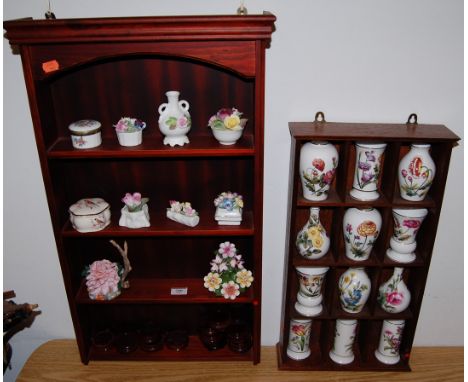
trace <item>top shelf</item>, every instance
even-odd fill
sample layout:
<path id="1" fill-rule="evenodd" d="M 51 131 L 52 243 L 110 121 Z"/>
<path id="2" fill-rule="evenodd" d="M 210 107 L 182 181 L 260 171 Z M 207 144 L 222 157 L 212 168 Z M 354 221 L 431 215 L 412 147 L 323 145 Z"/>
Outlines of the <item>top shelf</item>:
<path id="1" fill-rule="evenodd" d="M 101 145 L 95 148 L 89 149 L 76 149 L 72 147 L 71 139 L 69 137 L 57 139 L 55 143 L 52 144 L 47 153 L 47 157 L 57 159 L 102 158 L 133 158 L 170 157 L 178 158 L 189 157 L 233 157 L 254 156 L 255 152 L 253 140 L 253 136 L 245 135 L 236 144 L 227 146 L 219 144 L 213 137 L 207 136 L 197 136 L 189 137 L 190 143 L 180 147 L 179 146 L 173 147 L 162 145 L 163 138 L 144 137 L 142 145 L 131 147 L 120 146 L 116 138 L 103 137 L 103 141 Z"/>
<path id="2" fill-rule="evenodd" d="M 291 135 L 298 140 L 314 140 L 355 141 L 375 141 L 379 140 L 392 141 L 404 141 L 413 142 L 417 141 L 434 142 L 457 142 L 460 138 L 443 125 L 409 124 L 344 123 L 326 122 L 289 122 Z"/>

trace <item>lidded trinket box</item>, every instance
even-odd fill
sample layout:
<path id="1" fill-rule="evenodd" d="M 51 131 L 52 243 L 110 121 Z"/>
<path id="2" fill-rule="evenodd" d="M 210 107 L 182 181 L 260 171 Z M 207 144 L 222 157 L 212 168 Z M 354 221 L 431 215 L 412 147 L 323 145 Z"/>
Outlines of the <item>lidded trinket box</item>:
<path id="1" fill-rule="evenodd" d="M 98 146 L 102 144 L 101 133 L 101 124 L 99 121 L 86 119 L 74 122 L 69 125 L 69 129 L 71 133 L 72 144 L 74 148 L 81 149 L 86 149 L 93 148 Z"/>
<path id="2" fill-rule="evenodd" d="M 109 225 L 111 216 L 110 206 L 103 198 L 86 198 L 78 201 L 69 207 L 70 220 L 73 227 L 76 230 L 83 233 L 100 231 Z"/>

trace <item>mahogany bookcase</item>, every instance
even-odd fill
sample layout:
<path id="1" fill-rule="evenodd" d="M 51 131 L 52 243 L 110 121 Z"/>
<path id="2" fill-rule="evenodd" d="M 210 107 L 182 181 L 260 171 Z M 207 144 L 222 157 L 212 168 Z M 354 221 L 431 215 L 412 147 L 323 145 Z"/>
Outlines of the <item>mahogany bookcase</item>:
<path id="1" fill-rule="evenodd" d="M 151 17 L 44 20 L 23 19 L 4 22 L 6 37 L 21 55 L 32 120 L 59 258 L 82 363 L 100 359 L 139 360 L 225 360 L 260 361 L 262 258 L 263 160 L 265 51 L 269 46 L 276 18 L 271 13 L 259 15 Z M 190 334 L 188 347 L 179 353 L 166 349 L 150 353 L 139 350 L 122 355 L 113 348 L 105 352 L 98 351 L 91 339 L 98 329 L 111 325 L 117 327 L 142 325 L 150 320 L 165 330 L 183 329 Z M 203 287 L 203 276 L 209 272 L 212 255 L 223 241 L 233 242 L 243 256 L 247 268 L 253 271 L 255 281 L 250 289 L 233 301 L 218 297 Z M 131 287 L 112 301 L 89 300 L 81 273 L 85 266 L 98 259 L 120 260 L 117 251 L 108 243 L 111 239 L 128 242 L 132 270 L 129 277 Z M 253 345 L 246 353 L 236 353 L 226 348 L 216 351 L 207 351 L 199 340 L 198 330 L 210 313 L 223 308 L 228 315 L 244 322 L 251 332 Z M 192 128 L 189 134 L 190 143 L 181 147 L 164 146 L 158 127 L 158 106 L 165 101 L 165 92 L 169 90 L 178 90 L 190 104 Z M 87 197 L 101 197 L 111 204 L 112 224 L 102 231 L 84 234 L 73 230 L 68 217 L 68 207 L 78 200 Z M 207 125 L 210 116 L 222 107 L 237 107 L 249 120 L 242 138 L 234 146 L 223 146 L 216 141 Z M 118 226 L 123 194 L 137 191 L 149 198 L 151 227 L 133 230 Z M 238 226 L 219 226 L 215 220 L 213 200 L 223 191 L 238 192 L 244 196 L 245 206 L 243 223 Z M 93 119 L 101 121 L 103 144 L 95 148 L 83 150 L 73 148 L 68 129 L 68 124 L 81 119 Z M 124 116 L 136 117 L 147 122 L 142 145 L 134 147 L 120 147 L 112 125 Z M 164 216 L 170 200 L 190 201 L 200 214 L 201 222 L 197 227 L 189 228 L 169 220 Z M 187 288 L 187 295 L 171 295 L 171 288 Z"/>

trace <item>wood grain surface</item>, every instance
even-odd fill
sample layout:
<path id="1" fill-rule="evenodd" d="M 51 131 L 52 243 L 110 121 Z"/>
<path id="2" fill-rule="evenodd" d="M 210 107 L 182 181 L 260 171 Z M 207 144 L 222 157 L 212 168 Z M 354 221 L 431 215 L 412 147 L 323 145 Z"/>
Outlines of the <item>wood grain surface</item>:
<path id="1" fill-rule="evenodd" d="M 442 381 L 446 382 L 463 380 L 463 347 L 436 347 L 414 348 L 411 360 L 412 372 L 306 372 L 298 371 L 290 372 L 278 370 L 275 347 L 262 347 L 261 363 L 255 366 L 250 362 L 196 362 L 190 363 L 168 362 L 120 362 L 91 361 L 87 367 L 81 363 L 76 342 L 72 340 L 52 340 L 37 349 L 26 363 L 17 380 L 22 381 L 113 381 L 162 381 L 177 382 L 188 381 L 192 382 L 203 381 L 231 382 L 247 381 L 251 382 L 308 381 L 344 381 L 348 382 L 385 381 Z"/>

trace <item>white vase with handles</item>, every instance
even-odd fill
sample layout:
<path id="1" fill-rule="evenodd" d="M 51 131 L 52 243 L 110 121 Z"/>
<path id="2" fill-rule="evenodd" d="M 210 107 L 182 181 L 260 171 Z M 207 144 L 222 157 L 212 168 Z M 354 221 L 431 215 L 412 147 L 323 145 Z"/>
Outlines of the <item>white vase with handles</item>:
<path id="1" fill-rule="evenodd" d="M 291 319 L 290 322 L 289 338 L 287 350 L 287 356 L 292 359 L 297 360 L 301 360 L 305 359 L 309 357 L 311 353 L 309 344 L 311 331 L 312 321 L 311 319 Z"/>
<path id="2" fill-rule="evenodd" d="M 163 143 L 172 147 L 177 145 L 182 146 L 189 142 L 187 135 L 191 127 L 191 118 L 189 112 L 189 103 L 184 100 L 179 101 L 179 97 L 180 93 L 177 91 L 169 91 L 165 93 L 169 101 L 160 105 L 158 109 L 160 116 L 158 122 L 160 131 L 164 134 L 165 137 Z"/>
<path id="3" fill-rule="evenodd" d="M 377 209 L 371 208 L 350 208 L 346 210 L 343 219 L 343 231 L 345 242 L 345 255 L 350 259 L 356 261 L 363 261 L 368 259 L 375 243 L 380 233 L 382 222 L 382 218 L 380 213 Z"/>
<path id="4" fill-rule="evenodd" d="M 296 267 L 296 270 L 299 281 L 299 290 L 297 294 L 297 301 L 295 304 L 296 311 L 307 317 L 313 317 L 319 315 L 322 311 L 323 308 L 321 303 L 323 299 L 322 292 L 322 288 L 326 273 L 328 271 L 329 267 Z"/>
<path id="5" fill-rule="evenodd" d="M 394 261 L 402 263 L 410 263 L 416 259 L 416 255 L 414 252 L 417 246 L 416 237 L 422 223 L 428 213 L 428 209 L 423 208 L 423 209 L 392 209 L 394 225 L 393 235 L 390 240 L 390 247 L 386 252 L 387 256 Z"/>
<path id="6" fill-rule="evenodd" d="M 398 363 L 400 360 L 400 356 L 399 352 L 401 343 L 403 330 L 405 325 L 405 320 L 384 320 L 382 326 L 378 348 L 376 350 L 374 354 L 378 361 L 385 364 L 392 365 Z"/>
<path id="7" fill-rule="evenodd" d="M 352 198 L 363 201 L 371 201 L 379 198 L 378 185 L 379 176 L 381 171 L 381 159 L 386 147 L 386 143 L 368 143 L 358 142 L 355 144 L 356 150 L 356 155 L 355 172 L 352 189 L 349 191 Z"/>
<path id="8" fill-rule="evenodd" d="M 341 319 L 337 319 L 335 329 L 334 344 L 332 348 L 329 353 L 330 358 L 336 363 L 341 364 L 348 364 L 353 362 L 355 357 L 353 351 L 353 347 L 356 335 L 357 324 L 357 320 L 353 319 L 351 320 Z"/>
<path id="9" fill-rule="evenodd" d="M 406 200 L 413 201 L 422 201 L 426 196 L 432 184 L 436 171 L 436 167 L 434 162 L 429 153 L 430 148 L 430 144 L 412 144 L 410 150 L 402 159 L 399 164 L 398 173 L 400 192 L 401 197 Z"/>
<path id="10" fill-rule="evenodd" d="M 320 221 L 320 208 L 316 207 L 310 207 L 310 215 L 308 220 L 297 236 L 296 241 L 296 246 L 300 255 L 308 259 L 318 259 L 326 255 L 330 246 L 330 240 L 323 226 Z"/>
<path id="11" fill-rule="evenodd" d="M 399 313 L 405 310 L 409 305 L 411 298 L 411 294 L 406 285 L 403 279 L 403 273 L 404 269 L 400 267 L 395 267 L 394 272 L 390 278 L 379 287 L 378 302 L 382 309 L 390 313 Z"/>
<path id="12" fill-rule="evenodd" d="M 303 193 L 304 198 L 313 201 L 319 201 L 327 199 L 330 187 L 333 181 L 338 163 L 338 151 L 334 145 L 325 141 L 320 141 L 316 142 L 307 142 L 301 147 L 299 164 L 300 170 L 300 177 L 302 185 Z"/>

